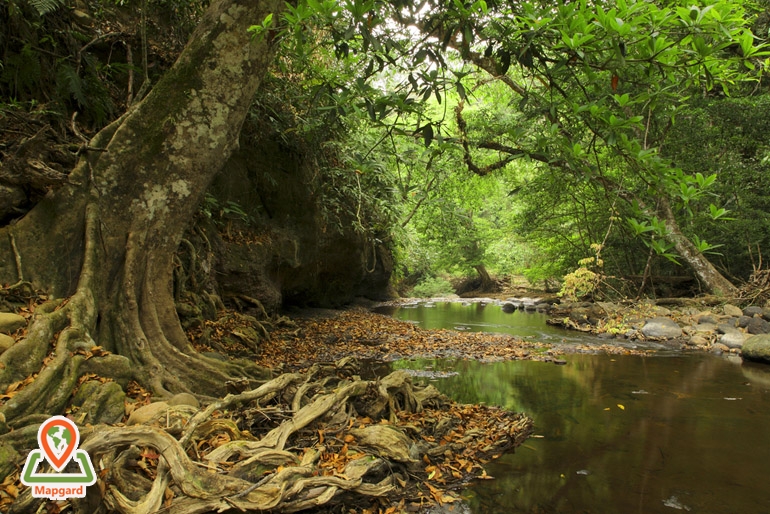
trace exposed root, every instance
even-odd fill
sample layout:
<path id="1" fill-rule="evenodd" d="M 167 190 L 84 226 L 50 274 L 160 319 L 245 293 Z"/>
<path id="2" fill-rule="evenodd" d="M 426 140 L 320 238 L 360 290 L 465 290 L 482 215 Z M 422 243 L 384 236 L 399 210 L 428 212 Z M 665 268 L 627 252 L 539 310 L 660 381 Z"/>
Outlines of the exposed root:
<path id="1" fill-rule="evenodd" d="M 81 430 L 82 448 L 90 454 L 100 478 L 87 499 L 73 501 L 74 512 L 92 512 L 97 502 L 113 511 L 128 514 L 162 512 L 186 514 L 228 510 L 288 512 L 362 499 L 406 499 L 447 501 L 453 498 L 440 490 L 454 482 L 458 486 L 470 476 L 483 475 L 482 459 L 491 458 L 522 442 L 531 432 L 531 420 L 523 416 L 488 407 L 454 405 L 431 387 L 417 388 L 404 371 L 397 371 L 379 381 L 364 381 L 354 375 L 356 363 L 348 358 L 334 365 L 316 365 L 306 372 L 282 375 L 253 390 L 217 400 L 191 417 L 177 438 L 165 428 L 170 414 L 161 412 L 146 424 L 125 427 L 97 426 Z M 17 502 L 29 502 L 29 490 L 22 492 Z"/>

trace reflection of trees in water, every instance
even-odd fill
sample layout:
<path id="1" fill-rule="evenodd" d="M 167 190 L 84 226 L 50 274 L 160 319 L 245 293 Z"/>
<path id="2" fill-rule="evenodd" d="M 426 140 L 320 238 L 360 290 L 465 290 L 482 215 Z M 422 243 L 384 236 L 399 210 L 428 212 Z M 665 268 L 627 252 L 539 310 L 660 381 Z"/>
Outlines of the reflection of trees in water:
<path id="1" fill-rule="evenodd" d="M 537 433 L 546 438 L 529 440 L 513 455 L 505 456 L 488 469 L 497 480 L 480 484 L 471 502 L 476 512 L 666 512 L 663 501 L 678 494 L 681 502 L 701 512 L 739 511 L 759 512 L 757 495 L 737 498 L 730 489 L 745 476 L 760 476 L 761 466 L 750 444 L 743 441 L 753 432 L 768 433 L 770 424 L 764 396 L 744 385 L 745 379 L 732 363 L 706 355 L 649 358 L 571 355 L 567 367 L 537 362 L 509 362 L 484 365 L 470 361 L 417 360 L 404 365 L 409 367 L 459 371 L 460 375 L 434 382 L 441 390 L 461 402 L 484 402 L 527 413 L 535 419 Z M 770 373 L 757 372 L 760 381 L 770 381 Z M 730 396 L 744 397 L 736 402 L 723 399 Z M 736 511 L 736 501 L 745 505 Z M 588 475 L 576 474 L 587 469 Z"/>

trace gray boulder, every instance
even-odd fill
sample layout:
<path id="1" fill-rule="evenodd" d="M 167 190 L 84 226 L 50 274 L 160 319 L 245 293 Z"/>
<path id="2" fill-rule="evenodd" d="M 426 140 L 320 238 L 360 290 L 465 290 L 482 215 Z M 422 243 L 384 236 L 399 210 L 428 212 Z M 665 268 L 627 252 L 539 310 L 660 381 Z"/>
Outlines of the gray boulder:
<path id="1" fill-rule="evenodd" d="M 718 322 L 717 318 L 712 314 L 709 312 L 704 312 L 697 316 L 697 322 L 703 324 L 707 323 L 712 324 L 717 324 Z"/>
<path id="2" fill-rule="evenodd" d="M 693 335 L 689 340 L 687 344 L 693 346 L 708 346 L 709 342 L 705 337 L 698 335 Z"/>
<path id="3" fill-rule="evenodd" d="M 737 326 L 741 328 L 746 328 L 753 318 L 750 316 L 746 315 L 739 317 L 737 322 Z"/>
<path id="4" fill-rule="evenodd" d="M 743 309 L 743 314 L 748 317 L 752 317 L 757 314 L 761 315 L 763 310 L 761 307 L 755 306 L 750 306 Z"/>
<path id="5" fill-rule="evenodd" d="M 681 337 L 683 333 L 681 327 L 671 319 L 662 317 L 649 319 L 642 328 L 641 331 L 644 336 L 650 338 L 656 338 L 671 339 Z"/>
<path id="6" fill-rule="evenodd" d="M 766 334 L 760 335 L 753 335 L 746 340 L 743 345 L 741 355 L 747 360 L 770 364 L 770 335 Z"/>
<path id="7" fill-rule="evenodd" d="M 26 326 L 26 319 L 18 314 L 2 312 L 0 315 L 0 333 L 10 334 L 14 332 L 18 329 Z"/>
<path id="8" fill-rule="evenodd" d="M 743 333 L 739 332 L 730 332 L 722 335 L 719 340 L 720 343 L 723 344 L 729 348 L 741 348 L 744 344 L 746 337 Z"/>
<path id="9" fill-rule="evenodd" d="M 751 334 L 765 334 L 770 333 L 770 322 L 758 317 L 750 320 L 746 327 L 747 332 Z"/>
<path id="10" fill-rule="evenodd" d="M 726 323 L 722 323 L 717 326 L 717 332 L 721 334 L 736 333 L 741 333 L 739 329 L 734 326 L 734 325 Z"/>

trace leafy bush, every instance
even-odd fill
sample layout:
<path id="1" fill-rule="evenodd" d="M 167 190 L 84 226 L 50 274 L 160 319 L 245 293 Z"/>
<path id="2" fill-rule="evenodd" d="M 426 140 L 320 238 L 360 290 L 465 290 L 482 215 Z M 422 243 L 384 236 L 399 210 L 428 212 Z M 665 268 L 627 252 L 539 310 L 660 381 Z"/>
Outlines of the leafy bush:
<path id="1" fill-rule="evenodd" d="M 590 248 L 596 252 L 596 256 L 582 259 L 578 262 L 579 267 L 572 272 L 564 276 L 564 280 L 559 296 L 571 301 L 576 301 L 593 296 L 603 278 L 602 270 L 604 263 L 601 257 L 602 244 L 591 244 Z M 589 267 L 593 268 L 597 271 L 592 271 Z"/>
<path id="2" fill-rule="evenodd" d="M 416 285 L 413 289 L 411 295 L 417 297 L 434 297 L 454 294 L 454 290 L 450 282 L 444 278 L 440 277 L 428 277 Z"/>

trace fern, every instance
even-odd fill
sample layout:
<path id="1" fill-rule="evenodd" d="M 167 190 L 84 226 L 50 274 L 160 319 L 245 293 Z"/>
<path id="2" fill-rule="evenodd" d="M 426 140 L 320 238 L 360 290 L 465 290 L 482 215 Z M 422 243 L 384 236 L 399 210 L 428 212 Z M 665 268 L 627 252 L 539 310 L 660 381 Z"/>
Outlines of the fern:
<path id="1" fill-rule="evenodd" d="M 57 71 L 57 85 L 59 90 L 63 96 L 69 96 L 73 97 L 81 108 L 87 107 L 89 103 L 84 88 L 84 84 L 74 67 L 68 64 L 62 64 Z"/>
<path id="2" fill-rule="evenodd" d="M 41 16 L 55 11 L 64 4 L 62 0 L 28 0 L 28 3 L 35 9 L 36 9 Z"/>
<path id="3" fill-rule="evenodd" d="M 39 54 L 32 49 L 27 43 L 18 54 L 10 54 L 6 59 L 0 75 L 0 83 L 7 84 L 10 88 L 12 96 L 21 97 L 26 93 L 34 91 L 40 87 L 41 75 L 41 67 L 39 58 Z"/>

